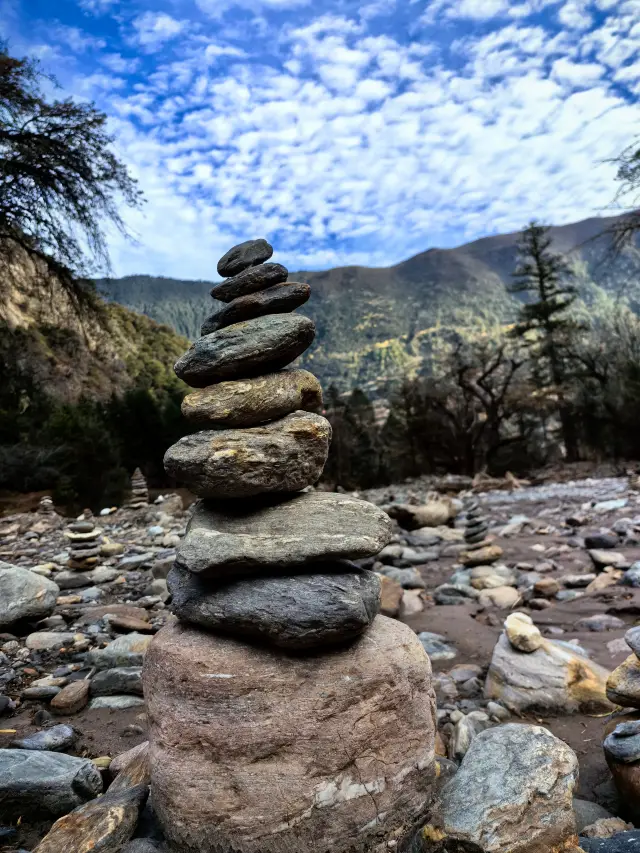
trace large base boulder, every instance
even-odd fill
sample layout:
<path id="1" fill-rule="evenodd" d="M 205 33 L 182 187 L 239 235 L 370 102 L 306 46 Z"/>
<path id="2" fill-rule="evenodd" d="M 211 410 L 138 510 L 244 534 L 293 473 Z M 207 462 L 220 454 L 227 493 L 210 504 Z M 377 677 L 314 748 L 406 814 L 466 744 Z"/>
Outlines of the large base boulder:
<path id="1" fill-rule="evenodd" d="M 348 648 L 320 655 L 288 655 L 214 635 L 178 623 L 164 628 L 154 639 L 145 659 L 144 682 L 148 710 L 153 803 L 173 851 L 184 853 L 274 853 L 285 850 L 307 853 L 355 853 L 386 848 L 387 839 L 402 837 L 425 812 L 434 780 L 435 703 L 429 658 L 410 628 L 379 615 L 368 632 Z"/>

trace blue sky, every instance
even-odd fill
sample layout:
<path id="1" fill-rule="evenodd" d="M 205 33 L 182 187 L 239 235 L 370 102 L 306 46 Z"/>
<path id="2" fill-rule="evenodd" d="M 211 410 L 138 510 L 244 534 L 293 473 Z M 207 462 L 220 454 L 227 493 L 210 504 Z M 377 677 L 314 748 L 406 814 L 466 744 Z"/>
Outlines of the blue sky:
<path id="1" fill-rule="evenodd" d="M 275 258 L 293 269 L 314 269 L 346 264 L 387 265 L 434 246 L 452 246 L 486 234 L 518 229 L 533 217 L 559 224 L 603 213 L 615 193 L 615 167 L 607 162 L 640 134 L 640 0 L 207 0 L 0 0 L 0 29 L 14 53 L 36 55 L 70 95 L 94 100 L 109 116 L 118 151 L 138 179 L 148 201 L 143 210 L 126 216 L 138 240 L 133 246 L 115 234 L 110 243 L 115 274 L 144 273 L 191 278 L 215 278 L 216 261 L 235 241 L 266 235 L 276 246 Z"/>

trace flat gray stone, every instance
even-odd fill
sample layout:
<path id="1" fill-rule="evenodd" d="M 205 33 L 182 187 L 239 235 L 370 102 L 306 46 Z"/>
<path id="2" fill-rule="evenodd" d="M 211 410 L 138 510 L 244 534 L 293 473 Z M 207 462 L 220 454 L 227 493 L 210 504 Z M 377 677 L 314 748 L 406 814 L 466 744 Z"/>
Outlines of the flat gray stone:
<path id="1" fill-rule="evenodd" d="M 233 276 L 240 272 L 246 268 L 262 262 L 269 259 L 273 253 L 273 247 L 263 238 L 249 240 L 235 246 L 228 251 L 219 261 L 217 267 L 218 274 L 224 277 Z"/>
<path id="2" fill-rule="evenodd" d="M 272 263 L 265 263 L 248 268 L 238 274 L 215 286 L 210 292 L 214 300 L 229 304 L 248 295 L 276 286 L 287 281 L 288 271 L 283 265 Z"/>
<path id="3" fill-rule="evenodd" d="M 182 400 L 182 414 L 190 421 L 202 427 L 250 427 L 278 419 L 296 411 L 320 411 L 322 407 L 322 391 L 319 381 L 307 370 L 291 369 L 248 379 L 223 382 L 192 392 Z"/>
<path id="4" fill-rule="evenodd" d="M 90 760 L 55 752 L 18 749 L 1 749 L 0 754 L 0 813 L 5 820 L 19 817 L 26 814 L 45 814 L 55 817 L 69 812 L 100 794 L 103 788 L 100 772 Z"/>
<path id="5" fill-rule="evenodd" d="M 72 727 L 67 725 L 57 725 L 11 741 L 10 746 L 15 749 L 34 750 L 40 751 L 44 750 L 49 751 L 63 751 L 72 746 L 77 738 L 76 733 Z"/>
<path id="6" fill-rule="evenodd" d="M 53 612 L 59 592 L 59 587 L 49 579 L 23 568 L 0 561 L 0 630 L 8 628 L 18 622 L 26 620 L 32 621 L 47 617 Z"/>
<path id="7" fill-rule="evenodd" d="M 293 311 L 308 301 L 311 290 L 310 285 L 296 282 L 289 282 L 280 284 L 234 299 L 226 305 L 222 303 L 218 310 L 207 318 L 201 328 L 201 335 L 206 335 L 233 324 L 269 314 L 286 313 Z"/>
<path id="8" fill-rule="evenodd" d="M 640 626 L 635 626 L 627 631 L 624 638 L 626 643 L 635 654 L 640 658 Z"/>
<path id="9" fill-rule="evenodd" d="M 640 720 L 621 723 L 604 740 L 603 747 L 606 755 L 611 757 L 617 762 L 626 764 L 635 762 L 640 760 Z"/>
<path id="10" fill-rule="evenodd" d="M 295 649 L 321 648 L 354 639 L 367 629 L 380 609 L 380 581 L 375 573 L 359 569 L 354 564 L 345 563 L 317 564 L 312 574 L 285 575 L 249 578 L 225 584 L 213 583 L 182 569 L 173 568 L 168 577 L 168 585 L 173 597 L 171 608 L 180 620 L 240 638 L 265 641 L 284 648 Z"/>
<path id="11" fill-rule="evenodd" d="M 138 707 L 144 705 L 144 699 L 138 696 L 126 695 L 115 695 L 113 696 L 99 696 L 91 700 L 89 704 L 89 710 L 102 709 L 123 710 L 134 707 Z"/>
<path id="12" fill-rule="evenodd" d="M 111 669 L 121 667 L 138 667 L 142 666 L 145 653 L 152 639 L 150 635 L 133 632 L 126 635 L 121 636 L 108 644 L 105 648 L 92 650 L 87 653 L 87 662 L 89 666 L 94 666 L 100 670 Z"/>
<path id="13" fill-rule="evenodd" d="M 90 691 L 92 696 L 135 695 L 143 696 L 142 681 L 142 667 L 117 667 L 100 671 L 91 679 Z"/>
<path id="14" fill-rule="evenodd" d="M 240 498 L 275 492 L 295 492 L 315 483 L 320 477 L 328 456 L 331 428 L 329 422 L 322 416 L 306 412 L 295 412 L 277 421 L 246 429 L 220 430 L 208 430 L 185 436 L 167 450 L 164 459 L 165 469 L 170 476 L 186 485 L 193 493 L 203 498 Z"/>
<path id="15" fill-rule="evenodd" d="M 255 573 L 273 573 L 273 567 L 286 568 L 312 562 L 340 559 L 358 559 L 376 555 L 391 538 L 391 521 L 383 511 L 371 503 L 345 495 L 322 492 L 310 492 L 286 497 L 237 502 L 202 501 L 198 503 L 176 555 L 176 565 L 203 576 L 228 579 Z"/>
<path id="16" fill-rule="evenodd" d="M 286 367 L 309 347 L 315 336 L 315 325 L 310 319 L 296 314 L 276 314 L 238 323 L 201 338 L 176 363 L 174 369 L 178 377 L 193 387 L 200 388 L 223 380 L 244 378 L 271 372 Z"/>

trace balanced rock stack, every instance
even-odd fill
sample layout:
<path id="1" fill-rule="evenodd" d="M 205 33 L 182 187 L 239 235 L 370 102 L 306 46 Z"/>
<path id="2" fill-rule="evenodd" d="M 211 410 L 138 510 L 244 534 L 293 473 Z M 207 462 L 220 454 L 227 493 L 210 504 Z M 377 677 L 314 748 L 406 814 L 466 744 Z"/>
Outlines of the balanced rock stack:
<path id="1" fill-rule="evenodd" d="M 463 504 L 466 515 L 464 534 L 465 542 L 469 548 L 479 547 L 485 543 L 489 529 L 488 521 L 484 515 L 479 503 L 475 497 L 471 496 L 464 499 Z"/>
<path id="2" fill-rule="evenodd" d="M 136 510 L 148 507 L 149 500 L 148 489 L 146 481 L 140 469 L 136 468 L 131 478 L 131 485 L 129 497 L 125 504 L 125 508 Z"/>
<path id="3" fill-rule="evenodd" d="M 39 502 L 38 509 L 38 513 L 44 515 L 52 515 L 56 512 L 52 498 L 49 496 L 43 496 Z"/>
<path id="4" fill-rule="evenodd" d="M 78 520 L 70 524 L 65 531 L 65 536 L 70 542 L 70 555 L 67 567 L 78 570 L 87 570 L 96 566 L 99 561 L 101 542 L 102 530 L 96 527 L 92 519 Z"/>
<path id="5" fill-rule="evenodd" d="M 425 810 L 434 776 L 435 705 L 429 660 L 412 630 L 379 614 L 379 579 L 347 560 L 375 555 L 391 538 L 387 515 L 370 503 L 344 495 L 310 491 L 326 462 L 331 432 L 329 423 L 315 411 L 322 405 L 318 380 L 305 370 L 284 369 L 311 344 L 316 331 L 311 320 L 289 312 L 309 298 L 309 286 L 287 282 L 287 269 L 267 262 L 273 251 L 265 240 L 254 240 L 233 248 L 221 261 L 217 271 L 228 279 L 212 292 L 225 305 L 204 323 L 202 336 L 175 365 L 177 375 L 197 390 L 184 399 L 183 413 L 203 430 L 182 439 L 166 452 L 165 469 L 200 497 L 167 581 L 179 621 L 156 634 L 145 660 L 144 683 L 148 708 L 153 801 L 171 848 L 182 853 L 273 853 L 284 850 L 342 853 L 386 849 L 387 840 L 408 833 Z"/>

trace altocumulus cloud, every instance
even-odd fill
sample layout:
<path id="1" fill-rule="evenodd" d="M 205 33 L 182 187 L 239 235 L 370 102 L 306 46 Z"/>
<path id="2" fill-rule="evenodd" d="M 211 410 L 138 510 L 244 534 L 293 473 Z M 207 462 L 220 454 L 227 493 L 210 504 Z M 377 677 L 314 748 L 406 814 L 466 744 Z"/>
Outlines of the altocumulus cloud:
<path id="1" fill-rule="evenodd" d="M 148 198 L 144 211 L 127 216 L 139 240 L 134 246 L 113 235 L 114 268 L 118 274 L 144 272 L 185 277 L 214 277 L 216 259 L 236 240 L 265 235 L 274 240 L 281 259 L 293 269 L 348 264 L 386 265 L 434 245 L 452 245 L 484 234 L 519 228 L 532 217 L 560 223 L 600 213 L 614 194 L 614 168 L 609 162 L 638 132 L 640 0 L 236 0 L 138 0 L 59 0 L 46 19 L 29 18 L 27 0 L 2 0 L 13 14 L 6 17 L 12 47 L 37 54 L 69 92 L 92 99 L 109 114 L 120 155 L 130 164 Z"/>

